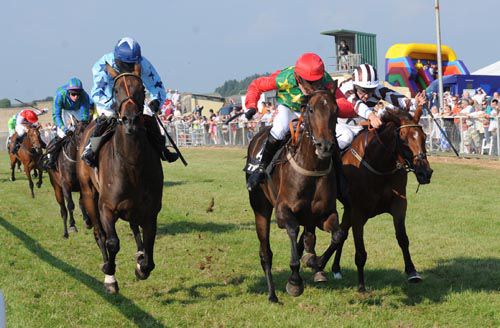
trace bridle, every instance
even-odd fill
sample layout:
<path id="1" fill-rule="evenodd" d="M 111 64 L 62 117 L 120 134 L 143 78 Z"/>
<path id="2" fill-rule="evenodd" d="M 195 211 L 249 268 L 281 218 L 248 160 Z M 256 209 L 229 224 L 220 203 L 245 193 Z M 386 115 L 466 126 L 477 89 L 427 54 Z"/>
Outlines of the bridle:
<path id="1" fill-rule="evenodd" d="M 133 96 L 130 92 L 129 87 L 126 81 L 127 77 L 131 76 L 139 80 L 141 85 L 143 85 L 142 83 L 142 79 L 137 75 L 133 73 L 127 73 L 122 73 L 118 75 L 114 78 L 113 90 L 113 94 L 115 92 L 115 88 L 117 84 L 117 83 L 121 78 L 125 79 L 124 84 L 127 97 L 122 100 L 115 109 L 116 114 L 117 113 L 118 117 L 120 117 L 121 109 L 123 105 L 130 102 L 136 106 L 139 110 L 142 110 L 139 105 L 133 97 Z"/>

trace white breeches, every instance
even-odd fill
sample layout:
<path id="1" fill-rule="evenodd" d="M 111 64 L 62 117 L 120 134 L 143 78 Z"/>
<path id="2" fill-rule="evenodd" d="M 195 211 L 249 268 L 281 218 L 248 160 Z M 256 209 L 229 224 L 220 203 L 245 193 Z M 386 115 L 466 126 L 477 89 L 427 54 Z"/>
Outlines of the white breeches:
<path id="1" fill-rule="evenodd" d="M 340 150 L 342 150 L 348 147 L 352 142 L 354 138 L 363 128 L 362 126 L 354 125 L 349 125 L 344 123 L 338 122 L 336 126 L 336 135 L 338 143 Z"/>
<path id="2" fill-rule="evenodd" d="M 21 124 L 17 124 L 15 128 L 15 131 L 19 137 L 23 136 L 27 131 L 26 127 L 25 126 Z"/>
<path id="3" fill-rule="evenodd" d="M 278 140 L 283 140 L 286 134 L 289 130 L 289 123 L 295 118 L 297 118 L 301 115 L 298 113 L 293 111 L 284 105 L 280 104 L 277 108 L 277 113 L 273 121 L 273 126 L 270 132 L 273 137 Z"/>

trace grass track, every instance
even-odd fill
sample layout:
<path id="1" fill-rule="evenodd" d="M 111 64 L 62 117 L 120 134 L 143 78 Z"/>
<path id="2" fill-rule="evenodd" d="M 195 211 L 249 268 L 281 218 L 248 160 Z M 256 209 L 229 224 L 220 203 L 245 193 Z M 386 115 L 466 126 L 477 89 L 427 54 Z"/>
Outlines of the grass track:
<path id="1" fill-rule="evenodd" d="M 273 271 L 281 306 L 267 303 L 267 288 L 258 256 L 258 244 L 244 183 L 243 167 L 245 151 L 241 149 L 204 148 L 183 150 L 190 165 L 185 169 L 180 163 L 165 166 L 165 188 L 163 209 L 160 214 L 155 253 L 156 268 L 147 281 L 135 281 L 134 270 L 135 244 L 127 224 L 121 220 L 117 226 L 122 248 L 117 258 L 117 277 L 121 289 L 119 295 L 111 296 L 103 292 L 100 253 L 91 232 L 84 229 L 79 210 L 76 216 L 79 232 L 64 241 L 59 210 L 47 176 L 41 189 L 35 190 L 36 198 L 31 200 L 26 179 L 19 174 L 16 182 L 9 182 L 8 159 L 3 153 L 0 159 L 0 242 L 2 246 L 0 261 L 0 287 L 6 299 L 8 327 L 128 327 L 132 326 L 205 327 L 305 327 L 342 326 L 359 327 L 500 326 L 500 200 L 500 170 L 471 164 L 443 163 L 430 159 L 435 171 L 432 183 L 415 194 L 417 185 L 414 177 L 410 178 L 407 226 L 413 260 L 425 281 L 420 285 L 408 285 L 405 280 L 402 256 L 394 236 L 391 217 L 384 215 L 369 221 L 364 232 L 368 258 L 366 269 L 368 293 L 360 295 L 356 290 L 356 270 L 354 265 L 352 237 L 346 243 L 343 260 L 344 280 L 314 286 L 310 270 L 302 271 L 306 284 L 305 293 L 296 299 L 288 296 L 284 290 L 289 271 L 289 242 L 285 232 L 272 225 L 271 245 L 274 253 Z M 319 231 L 318 251 L 327 245 L 329 237 Z M 216 199 L 214 213 L 205 213 L 212 196 Z"/>

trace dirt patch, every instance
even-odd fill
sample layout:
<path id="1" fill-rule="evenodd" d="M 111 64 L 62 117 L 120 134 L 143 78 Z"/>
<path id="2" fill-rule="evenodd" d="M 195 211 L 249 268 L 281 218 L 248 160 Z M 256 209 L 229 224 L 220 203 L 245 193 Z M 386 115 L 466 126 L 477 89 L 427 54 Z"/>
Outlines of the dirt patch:
<path id="1" fill-rule="evenodd" d="M 480 167 L 484 168 L 500 170 L 500 160 L 485 159 L 473 158 L 465 158 L 461 157 L 459 158 L 455 157 L 437 156 L 429 156 L 428 158 L 431 164 L 434 163 L 445 163 L 461 165 L 468 165 Z"/>

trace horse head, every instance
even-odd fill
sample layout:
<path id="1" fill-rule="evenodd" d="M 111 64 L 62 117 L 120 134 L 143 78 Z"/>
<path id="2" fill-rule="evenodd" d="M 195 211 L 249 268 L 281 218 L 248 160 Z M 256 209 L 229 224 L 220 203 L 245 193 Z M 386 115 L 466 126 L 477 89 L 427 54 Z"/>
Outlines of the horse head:
<path id="1" fill-rule="evenodd" d="M 106 67 L 109 74 L 114 80 L 113 91 L 113 95 L 115 103 L 115 109 L 121 122 L 124 124 L 126 134 L 133 134 L 143 128 L 143 119 L 142 112 L 144 107 L 145 95 L 145 89 L 142 80 L 140 76 L 141 70 L 140 64 L 135 64 L 133 73 L 119 73 L 109 65 L 107 63 Z"/>
<path id="2" fill-rule="evenodd" d="M 307 103 L 304 112 L 305 126 L 315 148 L 316 155 L 321 159 L 330 158 L 335 150 L 336 142 L 335 125 L 336 127 L 338 107 L 336 103 L 335 94 L 337 86 L 335 81 L 333 89 L 328 90 L 320 89 L 315 89 L 308 81 L 302 80 L 300 82 L 303 89 L 307 95 Z"/>
<path id="3" fill-rule="evenodd" d="M 41 154 L 42 152 L 42 145 L 40 131 L 40 126 L 33 126 L 29 128 L 28 129 L 27 134 L 27 138 L 26 139 L 28 143 L 27 148 L 33 153 L 37 153 Z"/>
<path id="4" fill-rule="evenodd" d="M 407 111 L 397 111 L 387 110 L 383 118 L 395 121 L 397 127 L 395 131 L 396 135 L 396 151 L 403 159 L 409 167 L 410 169 L 414 171 L 418 182 L 421 184 L 426 184 L 430 183 L 431 177 L 433 172 L 427 159 L 426 152 L 426 135 L 422 127 L 419 123 L 420 118 L 422 114 L 422 107 L 419 105 L 413 117 Z"/>

